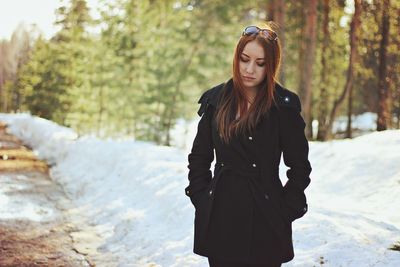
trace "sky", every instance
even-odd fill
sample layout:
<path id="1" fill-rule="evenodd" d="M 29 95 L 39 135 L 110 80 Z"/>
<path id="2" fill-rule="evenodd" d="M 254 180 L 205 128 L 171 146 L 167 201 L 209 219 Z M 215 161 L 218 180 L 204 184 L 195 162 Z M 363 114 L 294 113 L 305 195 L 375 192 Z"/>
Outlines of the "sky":
<path id="1" fill-rule="evenodd" d="M 45 37 L 48 38 L 52 36 L 56 32 L 57 28 L 52 25 L 55 20 L 55 11 L 62 1 L 58 0 L 0 0 L 0 39 L 10 39 L 13 31 L 15 30 L 19 23 L 23 22 L 28 25 L 33 23 L 37 24 L 38 28 L 43 32 Z M 98 0 L 88 0 L 89 7 L 95 9 L 98 4 Z"/>

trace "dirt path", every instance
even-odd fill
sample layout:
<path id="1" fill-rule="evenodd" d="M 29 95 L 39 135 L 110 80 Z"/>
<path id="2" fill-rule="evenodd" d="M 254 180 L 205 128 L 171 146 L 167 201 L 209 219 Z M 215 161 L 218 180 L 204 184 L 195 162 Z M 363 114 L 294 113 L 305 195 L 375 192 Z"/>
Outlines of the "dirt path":
<path id="1" fill-rule="evenodd" d="M 75 267 L 82 266 L 94 266 L 86 252 L 77 248 L 80 244 L 75 244 L 73 236 L 77 229 L 72 223 L 68 222 L 64 213 L 72 205 L 66 197 L 60 186 L 50 179 L 46 163 L 37 159 L 33 152 L 12 135 L 7 134 L 5 125 L 0 122 L 0 266 L 71 266 Z"/>

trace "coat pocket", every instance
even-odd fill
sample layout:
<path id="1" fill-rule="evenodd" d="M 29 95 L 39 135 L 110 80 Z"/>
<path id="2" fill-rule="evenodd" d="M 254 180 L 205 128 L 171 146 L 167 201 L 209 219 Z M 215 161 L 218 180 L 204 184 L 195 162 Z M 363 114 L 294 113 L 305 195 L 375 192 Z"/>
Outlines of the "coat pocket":
<path id="1" fill-rule="evenodd" d="M 294 205 L 289 205 L 284 195 L 281 199 L 281 212 L 286 221 L 290 223 L 299 218 L 303 217 L 304 215 L 308 210 L 308 206 L 305 195 L 303 193 L 303 196 L 299 198 L 295 201 L 291 200 Z"/>
<path id="2" fill-rule="evenodd" d="M 192 203 L 194 206 L 196 210 L 204 206 L 205 203 L 203 202 L 207 201 L 209 188 L 211 186 L 207 186 L 207 187 L 197 192 L 190 198 Z"/>

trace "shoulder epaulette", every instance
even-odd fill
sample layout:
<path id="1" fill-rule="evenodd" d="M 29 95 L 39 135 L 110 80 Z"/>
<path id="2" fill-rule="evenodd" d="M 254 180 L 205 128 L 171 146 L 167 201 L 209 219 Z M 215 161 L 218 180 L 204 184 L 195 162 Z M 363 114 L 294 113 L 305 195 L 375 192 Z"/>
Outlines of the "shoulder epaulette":
<path id="1" fill-rule="evenodd" d="M 223 87 L 224 87 L 225 83 L 222 83 L 218 85 L 210 89 L 209 89 L 203 93 L 198 101 L 199 104 L 201 104 L 199 109 L 197 113 L 200 117 L 206 111 L 209 105 L 216 107 L 217 105 L 218 96 Z"/>
<path id="2" fill-rule="evenodd" d="M 299 98 L 297 94 L 283 87 L 277 83 L 276 82 L 275 91 L 275 99 L 279 107 L 287 107 L 296 109 L 299 112 L 301 112 L 301 103 Z"/>

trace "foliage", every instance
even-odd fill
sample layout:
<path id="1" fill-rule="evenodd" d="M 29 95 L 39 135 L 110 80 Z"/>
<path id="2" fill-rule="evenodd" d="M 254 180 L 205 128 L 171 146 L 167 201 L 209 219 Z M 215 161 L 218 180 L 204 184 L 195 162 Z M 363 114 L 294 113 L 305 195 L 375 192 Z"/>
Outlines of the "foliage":
<path id="1" fill-rule="evenodd" d="M 29 111 L 34 114 L 74 128 L 80 134 L 92 133 L 101 136 L 133 136 L 137 139 L 169 145 L 171 129 L 179 118 L 189 119 L 196 115 L 198 97 L 203 91 L 230 78 L 233 52 L 242 29 L 246 26 L 269 17 L 266 1 L 257 0 L 252 1 L 234 0 L 228 2 L 220 0 L 118 0 L 114 1 L 100 0 L 100 16 L 96 21 L 91 16 L 85 0 L 71 0 L 57 10 L 57 19 L 55 23 L 61 29 L 49 40 L 40 37 L 24 51 L 26 55 L 15 70 L 4 75 L 4 69 L 10 69 L 3 59 L 0 64 L 0 92 L 3 111 Z M 376 96 L 379 41 L 380 5 L 379 1 L 363 1 L 361 32 L 359 47 L 359 61 L 355 67 L 354 98 L 354 112 L 376 111 Z M 349 23 L 352 15 L 345 1 L 329 1 L 330 9 L 328 60 L 324 87 L 327 91 L 329 108 L 345 84 L 349 53 Z M 285 87 L 297 92 L 299 73 L 299 49 L 304 21 L 301 1 L 285 2 L 285 66 Z M 390 11 L 391 23 L 389 48 L 389 74 L 393 114 L 400 113 L 399 70 L 398 58 L 399 54 L 398 17 L 400 6 L 396 1 Z M 318 103 L 322 69 L 320 60 L 321 54 L 322 31 L 318 29 L 316 57 L 312 79 L 313 103 Z M 11 53 L 7 42 L 2 41 L 0 59 Z M 322 9 L 321 4 L 318 8 L 318 21 L 322 21 Z M 313 108 L 313 117 L 317 118 L 318 109 Z M 343 105 L 340 114 L 345 114 L 347 106 Z M 5 108 L 5 103 L 13 103 Z"/>

